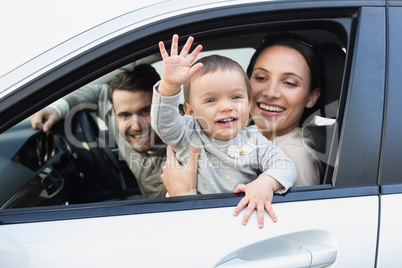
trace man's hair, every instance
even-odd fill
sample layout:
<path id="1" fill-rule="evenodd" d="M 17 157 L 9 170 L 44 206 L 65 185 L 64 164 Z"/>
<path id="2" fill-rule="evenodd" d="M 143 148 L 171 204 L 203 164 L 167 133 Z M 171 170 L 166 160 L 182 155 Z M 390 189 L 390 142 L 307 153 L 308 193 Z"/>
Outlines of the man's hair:
<path id="1" fill-rule="evenodd" d="M 160 75 L 156 72 L 155 68 L 148 64 L 142 64 L 135 67 L 134 71 L 126 71 L 119 74 L 111 81 L 109 85 L 108 96 L 110 102 L 113 103 L 113 94 L 115 90 L 138 91 L 143 91 L 152 92 L 154 86 L 160 79 Z"/>
<path id="2" fill-rule="evenodd" d="M 252 93 L 252 89 L 250 84 L 249 79 L 246 74 L 242 67 L 235 61 L 227 57 L 219 55 L 212 55 L 201 58 L 193 64 L 202 63 L 203 67 L 190 79 L 183 85 L 183 89 L 184 97 L 185 102 L 189 103 L 189 98 L 191 86 L 191 82 L 196 79 L 206 74 L 214 72 L 218 70 L 225 70 L 236 71 L 243 76 L 245 83 L 247 87 L 247 91 L 248 99 L 250 100 Z"/>

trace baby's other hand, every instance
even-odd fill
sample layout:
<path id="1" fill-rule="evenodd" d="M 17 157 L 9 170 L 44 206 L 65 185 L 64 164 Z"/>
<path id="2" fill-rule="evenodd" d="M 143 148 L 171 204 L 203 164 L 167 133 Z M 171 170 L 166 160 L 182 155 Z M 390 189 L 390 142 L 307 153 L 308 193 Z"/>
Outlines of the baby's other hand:
<path id="1" fill-rule="evenodd" d="M 241 200 L 235 209 L 233 215 L 237 216 L 243 208 L 247 206 L 246 212 L 245 212 L 242 223 L 246 225 L 252 213 L 256 208 L 258 217 L 258 224 L 259 228 L 264 228 L 264 209 L 267 211 L 274 223 L 278 221 L 275 213 L 271 205 L 272 200 L 274 192 L 281 188 L 283 186 L 272 177 L 265 174 L 261 174 L 257 179 L 247 184 L 239 184 L 236 188 L 234 192 L 235 193 L 245 192 L 245 196 Z"/>

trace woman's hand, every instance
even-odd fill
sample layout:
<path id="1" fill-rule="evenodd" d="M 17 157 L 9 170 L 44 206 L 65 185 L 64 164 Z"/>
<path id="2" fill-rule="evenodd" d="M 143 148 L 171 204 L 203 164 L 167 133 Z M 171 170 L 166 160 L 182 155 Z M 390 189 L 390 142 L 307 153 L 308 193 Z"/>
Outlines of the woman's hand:
<path id="1" fill-rule="evenodd" d="M 181 166 L 177 159 L 175 155 L 174 149 L 170 146 L 167 147 L 167 159 L 165 164 L 163 167 L 163 172 L 161 177 L 168 192 L 170 196 L 178 196 L 188 194 L 196 194 L 197 178 L 197 165 L 200 149 L 197 145 L 194 145 L 191 150 L 190 155 L 190 160 L 187 166 Z"/>
<path id="2" fill-rule="evenodd" d="M 202 64 L 200 63 L 191 66 L 198 54 L 202 49 L 201 45 L 197 46 L 189 56 L 188 54 L 194 39 L 193 37 L 189 37 L 186 43 L 180 53 L 178 55 L 178 35 L 176 34 L 172 37 L 171 53 L 170 57 L 166 50 L 163 42 L 159 42 L 159 47 L 160 51 L 163 61 L 163 77 L 158 89 L 159 93 L 164 96 L 172 96 L 177 94 L 180 90 L 181 85 L 185 83 L 189 79 L 199 70 L 202 68 Z"/>
<path id="3" fill-rule="evenodd" d="M 242 223 L 246 225 L 254 209 L 256 209 L 258 214 L 258 222 L 259 228 L 263 228 L 264 224 L 264 209 L 267 211 L 273 221 L 277 223 L 277 218 L 275 213 L 271 205 L 272 200 L 274 192 L 280 189 L 283 186 L 272 177 L 265 174 L 261 174 L 257 179 L 251 182 L 246 185 L 240 183 L 236 188 L 234 192 L 235 193 L 245 192 L 245 195 L 234 210 L 234 216 L 237 216 L 244 207 L 247 206 L 246 212 L 245 212 Z"/>

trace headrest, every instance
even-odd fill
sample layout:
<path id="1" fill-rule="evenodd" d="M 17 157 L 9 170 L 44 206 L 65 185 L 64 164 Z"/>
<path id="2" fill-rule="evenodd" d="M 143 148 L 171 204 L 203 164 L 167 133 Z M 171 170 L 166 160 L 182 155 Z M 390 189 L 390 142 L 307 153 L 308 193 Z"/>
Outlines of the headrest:
<path id="1" fill-rule="evenodd" d="M 337 105 L 333 104 L 339 100 L 341 89 L 343 76 L 343 72 L 345 61 L 345 53 L 340 46 L 334 43 L 320 43 L 320 53 L 323 65 L 325 78 L 325 85 L 321 92 L 320 97 L 314 107 L 310 109 L 306 109 L 302 117 L 301 122 L 304 125 L 309 122 L 314 115 L 331 118 L 335 117 L 337 113 Z"/>
<path id="2" fill-rule="evenodd" d="M 341 89 L 343 76 L 343 72 L 345 61 L 345 53 L 342 48 L 337 45 L 333 43 L 322 43 L 320 48 L 320 52 L 323 64 L 324 72 L 326 80 L 326 84 L 324 90 L 322 91 L 322 95 L 317 103 L 317 108 L 321 109 L 324 114 L 321 116 L 332 118 L 336 116 L 337 110 L 329 109 L 335 106 L 337 109 L 337 105 L 330 105 L 339 100 Z"/>

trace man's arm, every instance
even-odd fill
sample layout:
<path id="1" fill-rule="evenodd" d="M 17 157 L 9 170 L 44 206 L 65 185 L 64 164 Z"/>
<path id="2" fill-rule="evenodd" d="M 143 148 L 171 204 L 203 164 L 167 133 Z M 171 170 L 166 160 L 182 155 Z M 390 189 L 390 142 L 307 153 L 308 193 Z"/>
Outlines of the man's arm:
<path id="1" fill-rule="evenodd" d="M 33 128 L 41 129 L 45 132 L 49 131 L 53 125 L 59 121 L 60 119 L 64 119 L 72 108 L 79 104 L 84 103 L 91 103 L 98 104 L 99 100 L 99 96 L 102 89 L 106 89 L 107 91 L 108 85 L 106 84 L 100 84 L 98 85 L 92 85 L 81 88 L 60 99 L 41 110 L 31 116 L 31 124 Z"/>

